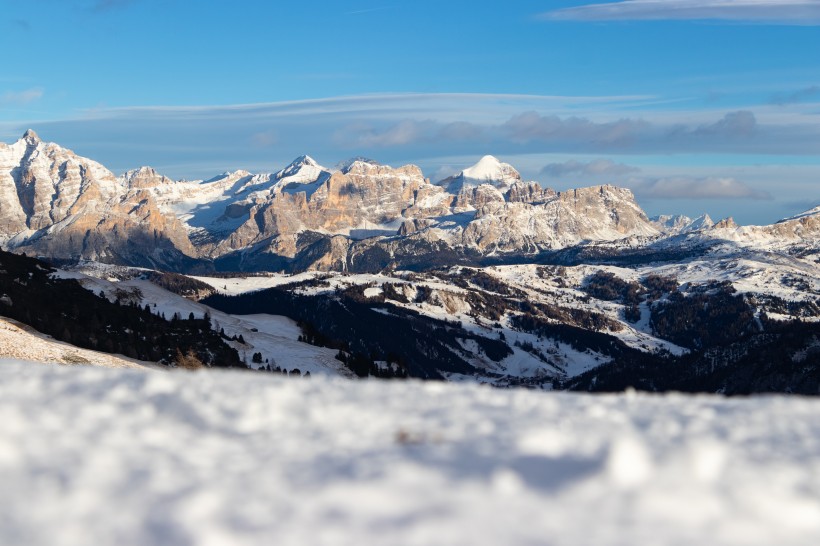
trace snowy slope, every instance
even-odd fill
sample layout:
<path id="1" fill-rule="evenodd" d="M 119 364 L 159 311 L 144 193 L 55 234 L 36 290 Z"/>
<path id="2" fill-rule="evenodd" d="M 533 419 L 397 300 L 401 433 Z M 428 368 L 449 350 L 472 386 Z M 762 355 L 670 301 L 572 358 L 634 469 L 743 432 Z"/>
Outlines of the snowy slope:
<path id="1" fill-rule="evenodd" d="M 797 215 L 780 220 L 778 223 L 782 223 L 803 218 L 814 216 L 820 216 L 820 205 Z"/>
<path id="2" fill-rule="evenodd" d="M 497 390 L 475 386 L 409 382 L 354 382 L 226 372 L 191 374 L 26 365 L 0 362 L 0 543 L 34 546 L 117 545 L 327 545 L 352 544 L 508 546 L 525 545 L 814 545 L 820 541 L 820 400 L 772 397 L 733 399 L 706 397 L 625 395 L 599 396 Z"/>
<path id="3" fill-rule="evenodd" d="M 228 343 L 238 351 L 240 358 L 252 366 L 252 355 L 259 351 L 272 367 L 278 366 L 287 370 L 299 369 L 300 373 L 323 374 L 348 377 L 352 374 L 335 357 L 337 351 L 307 344 L 298 341 L 301 331 L 293 321 L 284 317 L 269 315 L 236 316 L 227 314 L 169 292 L 148 281 L 137 278 L 118 280 L 107 275 L 108 267 L 98 264 L 82 269 L 86 273 L 59 271 L 56 276 L 77 279 L 83 287 L 97 294 L 102 292 L 113 302 L 119 294 L 128 293 L 133 294 L 133 300 L 143 307 L 147 304 L 152 312 L 169 320 L 176 314 L 185 319 L 191 312 L 199 319 L 207 313 L 211 316 L 212 328 L 216 331 L 223 330 L 228 337 L 242 336 L 244 343 L 236 341 Z"/>
<path id="4" fill-rule="evenodd" d="M 9 358 L 30 361 L 35 361 L 74 365 L 79 364 L 119 368 L 140 368 L 144 365 L 150 365 L 119 355 L 113 355 L 79 348 L 52 338 L 16 321 L 0 316 L 0 358 Z"/>

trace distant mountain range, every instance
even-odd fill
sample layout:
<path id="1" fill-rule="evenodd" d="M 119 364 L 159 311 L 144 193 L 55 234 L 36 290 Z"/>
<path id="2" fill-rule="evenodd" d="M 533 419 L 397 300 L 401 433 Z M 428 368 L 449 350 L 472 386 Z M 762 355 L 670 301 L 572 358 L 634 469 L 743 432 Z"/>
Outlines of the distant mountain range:
<path id="1" fill-rule="evenodd" d="M 89 260 L 122 265 L 150 267 L 182 272 L 233 270 L 302 270 L 374 271 L 448 264 L 475 265 L 537 261 L 571 260 L 572 252 L 593 255 L 620 253 L 655 255 L 673 250 L 708 247 L 729 242 L 736 246 L 792 252 L 815 248 L 820 230 L 819 208 L 770 226 L 738 226 L 730 219 L 715 223 L 706 215 L 693 220 L 683 216 L 648 218 L 629 190 L 607 185 L 558 192 L 524 180 L 512 166 L 490 156 L 452 177 L 432 184 L 417 166 L 390 167 L 365 159 L 352 160 L 331 171 L 304 155 L 276 173 L 229 172 L 205 181 L 175 181 L 146 166 L 117 176 L 103 166 L 52 143 L 45 143 L 31 130 L 12 145 L 0 144 L 0 244 L 6 249 L 67 261 Z"/>
<path id="2" fill-rule="evenodd" d="M 390 167 L 360 157 L 328 170 L 304 155 L 276 173 L 229 172 L 206 181 L 174 181 L 145 166 L 120 175 L 28 132 L 18 142 L 0 148 L 0 324 L 8 317 L 77 347 L 175 366 L 245 366 L 273 372 L 479 381 L 501 386 L 607 391 L 632 387 L 654 391 L 677 390 L 734 394 L 757 392 L 820 393 L 820 207 L 767 226 L 738 226 L 730 219 L 646 216 L 628 189 L 605 185 L 558 192 L 524 180 L 514 168 L 489 155 L 455 176 L 431 184 L 417 166 Z M 66 362 L 99 357 L 66 348 L 47 349 Z"/>

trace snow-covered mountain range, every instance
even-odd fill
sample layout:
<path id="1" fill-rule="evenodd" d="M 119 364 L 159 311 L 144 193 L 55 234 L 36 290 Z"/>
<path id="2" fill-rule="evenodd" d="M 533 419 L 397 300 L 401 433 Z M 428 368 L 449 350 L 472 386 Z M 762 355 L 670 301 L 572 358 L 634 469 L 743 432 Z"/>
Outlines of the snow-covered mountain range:
<path id="1" fill-rule="evenodd" d="M 815 394 L 820 386 L 820 208 L 766 226 L 737 226 L 732 220 L 675 216 L 647 217 L 629 190 L 608 185 L 557 192 L 523 180 L 514 168 L 488 155 L 456 176 L 432 184 L 417 166 L 392 167 L 359 158 L 328 170 L 306 155 L 274 173 L 229 172 L 208 180 L 175 181 L 146 166 L 117 176 L 103 166 L 28 132 L 16 143 L 0 146 L 0 241 L 5 249 L 42 257 L 63 269 L 47 273 L 44 263 L 0 252 L 0 314 L 85 348 L 173 365 L 190 350 L 206 365 L 258 367 L 257 354 L 285 369 L 317 374 L 433 378 L 549 388 L 608 390 L 630 385 L 651 390 L 673 389 L 731 393 L 781 391 Z M 90 336 L 114 318 L 126 317 L 128 321 Z M 198 275 L 194 278 L 149 271 L 155 269 Z M 66 278 L 78 281 L 85 290 L 58 283 Z M 246 279 L 234 275 L 263 271 Z M 49 312 L 30 307 L 35 300 Z M 99 307 L 91 318 L 83 310 Z M 189 315 L 192 322 L 171 320 Z"/>
<path id="2" fill-rule="evenodd" d="M 0 243 L 3 247 L 56 259 L 75 261 L 81 259 L 182 271 L 233 270 L 312 270 L 371 271 L 413 263 L 435 263 L 444 253 L 461 262 L 478 263 L 486 259 L 527 260 L 539 255 L 581 245 L 655 250 L 685 243 L 689 245 L 727 241 L 747 247 L 814 247 L 820 230 L 820 210 L 815 209 L 771 226 L 738 227 L 730 220 L 714 223 L 707 215 L 693 220 L 679 216 L 648 218 L 629 190 L 606 185 L 556 192 L 535 182 L 525 182 L 513 167 L 489 155 L 455 176 L 432 184 L 415 165 L 395 168 L 359 158 L 334 171 L 303 155 L 276 173 L 230 172 L 205 181 L 175 181 L 146 166 L 117 176 L 100 164 L 40 138 L 31 130 L 11 145 L 0 144 Z"/>

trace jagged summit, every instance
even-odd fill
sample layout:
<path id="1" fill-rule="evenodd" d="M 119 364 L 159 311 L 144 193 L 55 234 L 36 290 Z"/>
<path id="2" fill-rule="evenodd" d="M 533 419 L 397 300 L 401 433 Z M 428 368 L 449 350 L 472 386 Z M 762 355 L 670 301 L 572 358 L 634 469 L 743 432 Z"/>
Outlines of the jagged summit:
<path id="1" fill-rule="evenodd" d="M 739 227 L 732 217 L 727 217 L 714 224 L 714 229 L 735 229 Z"/>
<path id="2" fill-rule="evenodd" d="M 301 155 L 292 161 L 288 166 L 274 174 L 273 179 L 276 180 L 276 191 L 280 191 L 284 193 L 292 193 L 305 192 L 308 199 L 331 175 L 330 171 L 316 162 L 313 158 L 307 155 Z"/>
<path id="3" fill-rule="evenodd" d="M 28 129 L 21 138 L 25 142 L 30 145 L 36 145 L 42 142 L 38 134 L 32 129 Z"/>
<path id="4" fill-rule="evenodd" d="M 707 214 L 704 214 L 691 221 L 688 225 L 684 227 L 684 232 L 689 232 L 712 228 L 715 224 L 711 217 Z"/>
<path id="5" fill-rule="evenodd" d="M 319 164 L 310 156 L 305 154 L 299 156 L 293 160 L 290 164 L 290 166 L 296 165 L 300 165 L 319 166 Z"/>
<path id="6" fill-rule="evenodd" d="M 320 165 L 311 157 L 307 155 L 301 155 L 296 158 L 286 167 L 276 173 L 275 178 L 280 179 L 296 175 L 298 173 L 305 168 L 310 169 L 327 170 Z"/>
<path id="7" fill-rule="evenodd" d="M 307 155 L 302 155 L 294 159 L 288 166 L 274 174 L 275 179 L 289 182 L 310 181 L 315 181 L 319 173 L 325 172 L 329 174 L 330 171 L 316 162 L 313 158 Z"/>
<path id="8" fill-rule="evenodd" d="M 521 176 L 517 170 L 509 164 L 502 162 L 492 155 L 484 155 L 477 163 L 455 175 L 436 183 L 443 187 L 450 193 L 457 194 L 466 188 L 474 187 L 484 184 L 489 184 L 501 190 L 507 190 L 514 184 L 522 181 Z"/>
<path id="9" fill-rule="evenodd" d="M 126 171 L 119 179 L 128 187 L 136 189 L 142 189 L 172 185 L 174 181 L 158 172 L 153 167 L 147 166 L 142 166 L 137 169 Z"/>
<path id="10" fill-rule="evenodd" d="M 653 217 L 650 220 L 654 226 L 658 228 L 661 232 L 672 235 L 673 234 L 689 233 L 709 229 L 714 226 L 714 222 L 708 214 L 704 214 L 694 219 L 684 215 L 661 215 Z"/>
<path id="11" fill-rule="evenodd" d="M 149 166 L 140 166 L 139 168 L 126 171 L 123 175 L 127 179 L 132 178 L 139 175 L 156 175 L 157 171 L 153 167 Z"/>
<path id="12" fill-rule="evenodd" d="M 335 169 L 345 173 L 349 171 L 351 167 L 357 163 L 363 163 L 369 165 L 377 166 L 381 165 L 381 163 L 373 159 L 361 156 L 357 156 L 340 162 L 336 165 Z"/>
<path id="13" fill-rule="evenodd" d="M 676 215 L 657 215 L 650 218 L 650 221 L 660 230 L 664 232 L 677 232 L 683 229 L 692 222 L 692 219 L 687 216 L 678 214 Z"/>

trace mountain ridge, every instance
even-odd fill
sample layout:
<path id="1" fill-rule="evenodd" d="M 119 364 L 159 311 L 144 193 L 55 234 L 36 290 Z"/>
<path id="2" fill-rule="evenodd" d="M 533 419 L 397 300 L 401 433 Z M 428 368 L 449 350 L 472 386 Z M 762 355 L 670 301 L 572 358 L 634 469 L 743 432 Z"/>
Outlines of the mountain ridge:
<path id="1" fill-rule="evenodd" d="M 236 170 L 207 180 L 175 181 L 146 166 L 116 176 L 104 166 L 53 143 L 46 143 L 30 129 L 16 143 L 0 146 L 0 242 L 5 248 L 63 260 L 89 259 L 125 265 L 150 266 L 179 271 L 239 267 L 291 269 L 348 269 L 355 256 L 385 254 L 392 258 L 371 260 L 373 264 L 421 263 L 444 251 L 463 256 L 528 256 L 580 246 L 611 244 L 662 246 L 678 235 L 703 242 L 725 240 L 749 246 L 812 244 L 820 230 L 817 209 L 769 226 L 738 226 L 728 219 L 715 224 L 706 214 L 694 220 L 680 216 L 649 219 L 629 189 L 602 185 L 556 192 L 535 182 L 524 182 L 515 168 L 489 155 L 453 176 L 432 184 L 417 165 L 394 167 L 356 157 L 338 170 L 327 169 L 305 154 L 273 174 Z"/>

